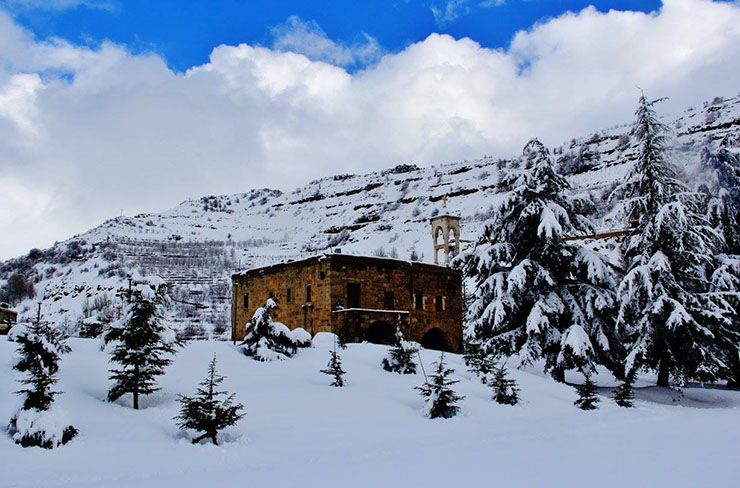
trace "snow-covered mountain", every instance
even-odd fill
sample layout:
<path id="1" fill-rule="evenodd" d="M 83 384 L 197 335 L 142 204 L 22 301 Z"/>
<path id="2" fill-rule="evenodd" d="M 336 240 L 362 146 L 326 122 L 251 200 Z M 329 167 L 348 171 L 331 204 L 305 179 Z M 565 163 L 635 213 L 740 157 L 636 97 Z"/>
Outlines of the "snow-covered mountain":
<path id="1" fill-rule="evenodd" d="M 15 306 L 21 313 L 21 319 L 36 315 L 36 302 L 42 301 L 42 315 L 75 334 L 117 315 L 121 309 L 115 294 L 128 285 L 128 277 L 157 274 L 170 283 L 174 299 L 173 318 L 186 335 L 220 335 L 226 333 L 230 319 L 230 274 L 236 270 L 289 260 L 341 248 L 344 253 L 385 255 L 407 259 L 414 255 L 426 262 L 433 261 L 430 218 L 440 211 L 442 196 L 448 195 L 448 211 L 461 215 L 463 247 L 474 241 L 490 211 L 503 195 L 498 184 L 503 174 L 520 164 L 517 158 L 484 157 L 474 161 L 461 161 L 425 168 L 402 164 L 385 171 L 358 175 L 339 175 L 318 179 L 289 193 L 260 188 L 236 195 L 208 196 L 184 202 L 167 212 L 110 219 L 98 227 L 44 250 L 31 250 L 28 255 L 0 264 L 0 286 L 23 298 Z M 630 168 L 637 149 L 631 134 L 631 122 L 565 142 L 551 149 L 562 172 L 566 173 L 575 193 L 590 197 L 599 209 L 595 219 L 604 231 L 626 226 L 616 204 L 607 197 Z M 718 97 L 699 108 L 689 108 L 668 124 L 673 132 L 673 157 L 692 183 L 700 182 L 699 153 L 703 147 L 740 149 L 740 96 L 729 98 Z M 28 283 L 33 283 L 35 297 L 28 297 Z"/>

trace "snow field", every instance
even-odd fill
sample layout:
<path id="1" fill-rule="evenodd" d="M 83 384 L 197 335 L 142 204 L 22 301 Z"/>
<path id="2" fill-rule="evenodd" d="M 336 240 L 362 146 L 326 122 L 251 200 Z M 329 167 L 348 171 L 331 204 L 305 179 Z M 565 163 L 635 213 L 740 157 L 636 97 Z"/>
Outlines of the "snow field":
<path id="1" fill-rule="evenodd" d="M 229 343 L 212 341 L 191 342 L 181 351 L 160 382 L 163 390 L 142 399 L 143 410 L 133 411 L 128 397 L 116 403 L 105 403 L 109 363 L 97 340 L 71 339 L 72 352 L 62 357 L 57 405 L 81 432 L 70 444 L 51 451 L 17 446 L 8 435 L 0 435 L 0 487 L 142 487 L 259 486 L 447 486 L 451 485 L 550 486 L 735 486 L 740 475 L 737 453 L 740 446 L 740 391 L 689 388 L 683 401 L 673 404 L 662 390 L 649 388 L 637 391 L 636 409 L 620 409 L 604 395 L 597 411 L 583 412 L 572 404 L 577 395 L 572 387 L 559 384 L 533 371 L 511 370 L 521 389 L 523 404 L 512 408 L 490 401 L 491 391 L 467 371 L 459 355 L 445 355 L 460 382 L 453 388 L 467 397 L 460 402 L 461 415 L 448 420 L 424 418 L 424 400 L 413 387 L 423 383 L 423 374 L 403 375 L 385 372 L 379 364 L 389 348 L 370 344 L 352 344 L 340 352 L 348 383 L 344 388 L 329 387 L 331 378 L 319 372 L 328 362 L 332 336 L 319 333 L 312 348 L 300 350 L 296 357 L 282 362 L 261 363 L 246 357 Z M 208 363 L 216 351 L 219 372 L 227 376 L 223 388 L 237 394 L 236 400 L 245 404 L 246 417 L 221 436 L 222 446 L 192 445 L 172 419 L 178 412 L 177 393 L 191 394 L 206 374 Z M 10 371 L 15 345 L 0 337 L 0 421 L 7 422 L 16 407 L 17 374 Z M 427 374 L 439 356 L 436 351 L 420 351 Z M 602 385 L 612 380 L 604 373 L 595 379 Z"/>

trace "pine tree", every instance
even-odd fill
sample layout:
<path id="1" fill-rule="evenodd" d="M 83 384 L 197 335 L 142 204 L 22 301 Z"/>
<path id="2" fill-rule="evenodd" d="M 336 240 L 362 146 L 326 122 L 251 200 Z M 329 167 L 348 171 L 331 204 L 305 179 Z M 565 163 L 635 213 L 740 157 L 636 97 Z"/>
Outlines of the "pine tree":
<path id="1" fill-rule="evenodd" d="M 133 397 L 133 409 L 139 409 L 139 397 L 159 390 L 155 378 L 165 373 L 165 369 L 173 360 L 166 356 L 175 354 L 177 346 L 182 345 L 171 328 L 163 324 L 164 307 L 169 303 L 165 284 L 153 280 L 152 284 L 141 285 L 131 292 L 129 303 L 123 318 L 113 324 L 104 334 L 104 343 L 114 345 L 111 354 L 111 362 L 119 364 L 119 368 L 112 369 L 110 379 L 115 382 L 108 391 L 108 401 L 114 401 L 126 394 L 131 393 Z"/>
<path id="2" fill-rule="evenodd" d="M 515 380 L 508 377 L 508 371 L 504 364 L 494 370 L 494 374 L 489 383 L 489 386 L 494 390 L 493 397 L 496 402 L 500 404 L 511 405 L 516 405 L 519 401 L 519 389 Z"/>
<path id="3" fill-rule="evenodd" d="M 633 387 L 635 379 L 635 373 L 633 369 L 626 375 L 624 380 L 620 385 L 615 388 L 613 397 L 616 404 L 622 407 L 629 408 L 634 407 L 634 391 Z"/>
<path id="4" fill-rule="evenodd" d="M 70 348 L 64 342 L 59 332 L 46 324 L 37 323 L 32 325 L 19 324 L 14 327 L 10 337 L 19 344 L 17 351 L 21 358 L 14 364 L 13 369 L 22 373 L 26 373 L 27 377 L 18 381 L 27 387 L 17 392 L 23 399 L 22 403 L 11 419 L 8 430 L 15 442 L 25 447 L 33 446 L 51 449 L 68 442 L 79 432 L 75 427 L 66 424 L 60 412 L 52 409 L 55 397 L 59 392 L 53 390 L 59 369 L 60 355 L 69 352 Z"/>
<path id="5" fill-rule="evenodd" d="M 422 396 L 427 398 L 427 416 L 432 419 L 437 418 L 450 418 L 454 416 L 459 412 L 459 407 L 455 404 L 465 397 L 456 394 L 450 387 L 450 386 L 459 382 L 458 380 L 452 380 L 448 378 L 455 370 L 447 368 L 444 362 L 444 353 L 442 353 L 438 362 L 434 363 L 435 369 L 435 374 L 429 376 L 431 381 L 421 386 L 414 388 L 420 391 Z"/>
<path id="6" fill-rule="evenodd" d="M 707 298 L 722 312 L 711 317 L 713 335 L 721 341 L 725 356 L 724 362 L 728 365 L 728 387 L 740 387 L 740 321 L 736 319 L 740 316 L 740 156 L 732 153 L 724 148 L 715 153 L 704 147 L 702 154 L 703 166 L 713 177 L 707 215 L 711 226 L 723 238 L 723 246 L 714 257 L 710 282 L 710 292 Z"/>
<path id="7" fill-rule="evenodd" d="M 576 387 L 579 397 L 573 404 L 584 410 L 593 410 L 599 408 L 595 405 L 599 404 L 600 399 L 597 394 L 597 387 L 591 380 L 590 375 L 586 375 L 585 383 Z"/>
<path id="8" fill-rule="evenodd" d="M 269 298 L 264 306 L 257 309 L 247 327 L 247 334 L 242 344 L 244 353 L 249 356 L 260 361 L 284 360 L 294 355 L 299 345 L 288 327 L 284 324 L 273 320 L 271 311 L 277 308 L 277 304 L 274 299 Z"/>
<path id="9" fill-rule="evenodd" d="M 195 396 L 190 397 L 182 395 L 178 396 L 180 404 L 180 414 L 174 418 L 182 430 L 190 429 L 203 433 L 191 441 L 195 444 L 204 439 L 209 439 L 218 446 L 218 432 L 237 423 L 245 415 L 241 412 L 244 407 L 241 403 L 234 404 L 235 394 L 229 394 L 224 391 L 218 391 L 219 386 L 225 378 L 216 372 L 216 356 L 215 353 L 209 365 L 207 378 L 200 385 Z"/>
<path id="10" fill-rule="evenodd" d="M 559 381 L 564 381 L 564 370 L 577 368 L 583 371 L 592 371 L 595 364 L 608 362 L 608 356 L 613 354 L 614 336 L 612 313 L 614 306 L 614 274 L 610 265 L 602 255 L 575 242 L 567 241 L 566 237 L 593 233 L 593 226 L 585 215 L 592 210 L 591 202 L 566 196 L 569 186 L 566 180 L 555 172 L 551 155 L 540 142 L 533 138 L 524 149 L 524 168 L 504 180 L 503 184 L 509 191 L 504 201 L 495 211 L 493 219 L 485 228 L 474 249 L 460 256 L 466 275 L 476 281 L 476 293 L 469 312 L 475 342 L 479 342 L 486 355 L 491 354 L 495 357 L 518 355 L 524 365 L 540 359 L 545 359 L 545 368 Z"/>
<path id="11" fill-rule="evenodd" d="M 395 344 L 391 348 L 387 357 L 382 360 L 382 367 L 387 371 L 402 374 L 416 374 L 416 364 L 414 360 L 414 355 L 418 350 L 411 344 L 404 340 L 400 317 L 396 322 Z"/>
<path id="12" fill-rule="evenodd" d="M 495 371 L 496 367 L 495 359 L 492 354 L 487 354 L 478 342 L 472 341 L 467 341 L 464 345 L 463 358 L 465 363 L 468 367 L 468 370 L 478 376 L 482 383 L 487 383 L 488 379 L 488 375 Z"/>
<path id="13" fill-rule="evenodd" d="M 338 353 L 334 350 L 335 351 L 331 351 L 331 357 L 326 369 L 321 370 L 320 372 L 333 376 L 333 381 L 330 386 L 340 387 L 344 387 L 344 382 L 343 375 L 347 373 L 342 368 L 341 359 Z"/>
<path id="14" fill-rule="evenodd" d="M 640 144 L 639 155 L 625 183 L 617 192 L 628 197 L 627 209 L 630 220 L 634 225 L 634 232 L 623 244 L 626 273 L 618 289 L 618 303 L 617 328 L 628 343 L 625 370 L 640 369 L 658 370 L 658 386 L 668 386 L 670 376 L 680 383 L 691 377 L 703 381 L 714 381 L 728 371 L 723 359 L 722 341 L 709 326 L 709 317 L 723 315 L 716 305 L 706 298 L 708 273 L 718 239 L 698 212 L 697 200 L 678 179 L 676 170 L 667 158 L 665 128 L 659 121 L 653 107 L 656 102 L 649 102 L 643 94 L 636 112 L 635 136 Z"/>

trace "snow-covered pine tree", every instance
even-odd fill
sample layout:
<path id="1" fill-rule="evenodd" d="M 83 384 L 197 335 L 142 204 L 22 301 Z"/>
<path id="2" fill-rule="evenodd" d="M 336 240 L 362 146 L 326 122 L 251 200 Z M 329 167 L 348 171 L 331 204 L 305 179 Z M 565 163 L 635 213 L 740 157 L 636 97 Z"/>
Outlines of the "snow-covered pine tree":
<path id="1" fill-rule="evenodd" d="M 391 348 L 387 356 L 382 361 L 382 367 L 387 371 L 402 374 L 416 374 L 416 364 L 413 357 L 417 353 L 418 349 L 404 339 L 402 328 L 402 323 L 400 317 L 396 321 L 395 343 Z"/>
<path id="2" fill-rule="evenodd" d="M 466 275 L 476 281 L 476 291 L 469 312 L 472 339 L 480 342 L 486 354 L 492 354 L 496 357 L 519 354 L 523 365 L 545 358 L 545 368 L 559 381 L 564 381 L 564 370 L 576 368 L 583 371 L 591 371 L 596 363 L 607 363 L 613 347 L 614 272 L 602 255 L 565 238 L 593 233 L 593 227 L 586 215 L 592 208 L 591 202 L 567 196 L 568 182 L 556 173 L 549 151 L 535 138 L 524 147 L 524 167 L 501 182 L 509 191 L 504 201 L 495 211 L 492 221 L 487 224 L 474 249 L 460 255 Z"/>
<path id="3" fill-rule="evenodd" d="M 508 377 L 508 371 L 504 363 L 495 369 L 494 374 L 489 383 L 489 385 L 493 390 L 493 397 L 496 402 L 500 404 L 511 405 L 516 405 L 519 401 L 519 389 L 515 380 Z"/>
<path id="4" fill-rule="evenodd" d="M 277 304 L 274 299 L 269 298 L 264 306 L 257 309 L 247 326 L 247 334 L 242 345 L 243 353 L 260 361 L 283 360 L 293 356 L 300 344 L 295 338 L 288 327 L 284 324 L 273 320 L 271 311 L 277 308 Z"/>
<path id="5" fill-rule="evenodd" d="M 169 302 L 166 283 L 157 278 L 148 278 L 146 283 L 136 286 L 130 294 L 130 298 L 123 317 L 112 324 L 104 334 L 103 340 L 106 345 L 113 345 L 111 352 L 111 362 L 117 363 L 120 367 L 112 369 L 110 379 L 114 381 L 108 392 L 108 401 L 114 401 L 126 394 L 131 393 L 133 398 L 133 409 L 139 409 L 139 396 L 150 394 L 160 389 L 157 385 L 157 377 L 165 373 L 165 368 L 173 362 L 170 357 L 182 343 L 176 337 L 175 331 L 164 322 L 164 311 Z"/>
<path id="6" fill-rule="evenodd" d="M 434 364 L 435 368 L 435 373 L 429 376 L 430 381 L 421 386 L 414 388 L 420 391 L 422 396 L 426 398 L 427 405 L 426 414 L 429 418 L 450 418 L 456 415 L 459 411 L 460 407 L 455 404 L 465 397 L 456 394 L 450 387 L 450 386 L 459 382 L 458 380 L 452 380 L 448 378 L 455 370 L 447 368 L 444 362 L 444 353 L 442 353 L 439 360 Z"/>
<path id="7" fill-rule="evenodd" d="M 204 439 L 209 439 L 218 446 L 218 432 L 235 424 L 245 415 L 241 412 L 244 407 L 241 403 L 234 404 L 235 394 L 217 390 L 225 378 L 217 373 L 216 366 L 216 354 L 208 365 L 208 377 L 200 384 L 195 395 L 191 397 L 183 395 L 178 396 L 180 404 L 180 414 L 174 418 L 182 430 L 190 429 L 203 434 L 191 440 L 195 444 Z"/>
<path id="8" fill-rule="evenodd" d="M 680 384 L 690 377 L 703 381 L 713 381 L 728 374 L 722 347 L 723 337 L 717 335 L 720 329 L 711 330 L 710 321 L 723 314 L 712 300 L 706 300 L 708 271 L 711 267 L 717 236 L 698 213 L 697 200 L 677 178 L 677 172 L 668 159 L 665 143 L 665 127 L 659 122 L 652 103 L 642 95 L 636 113 L 635 136 L 640 145 L 638 157 L 624 185 L 617 192 L 626 195 L 629 219 L 634 226 L 633 234 L 622 243 L 626 272 L 619 287 L 617 327 L 629 345 L 624 370 L 649 369 L 658 371 L 658 386 L 668 386 L 670 376 Z"/>
<path id="9" fill-rule="evenodd" d="M 734 154 L 725 148 L 720 149 L 716 154 L 705 147 L 701 154 L 704 168 L 713 178 L 708 205 L 708 219 L 712 227 L 724 239 L 724 246 L 714 257 L 710 282 L 710 292 L 707 298 L 726 313 L 713 317 L 713 333 L 721 339 L 726 353 L 726 362 L 729 368 L 728 386 L 735 387 L 740 386 L 740 321 L 736 319 L 740 316 L 740 154 Z"/>
<path id="10" fill-rule="evenodd" d="M 487 383 L 488 377 L 496 368 L 496 363 L 493 354 L 486 352 L 479 342 L 467 340 L 463 347 L 463 358 L 465 363 L 468 367 L 468 370 L 478 376 L 482 383 Z"/>
<path id="11" fill-rule="evenodd" d="M 8 429 L 9 433 L 15 442 L 25 447 L 33 446 L 51 449 L 68 442 L 79 432 L 76 428 L 66 423 L 63 414 L 53 407 L 55 395 L 60 393 L 52 389 L 58 380 L 56 376 L 59 370 L 60 355 L 69 352 L 70 348 L 64 342 L 59 332 L 46 324 L 17 324 L 11 332 L 11 339 L 19 344 L 17 351 L 20 357 L 12 368 L 28 376 L 19 381 L 27 387 L 17 392 L 24 399 L 12 417 Z"/>
<path id="12" fill-rule="evenodd" d="M 633 388 L 636 377 L 634 370 L 633 370 L 626 374 L 623 382 L 615 388 L 613 398 L 616 404 L 622 407 L 629 408 L 634 406 L 634 390 Z"/>
<path id="13" fill-rule="evenodd" d="M 576 387 L 579 397 L 574 403 L 574 405 L 583 410 L 593 410 L 598 408 L 597 405 L 599 403 L 600 399 L 597 394 L 597 387 L 591 380 L 590 374 L 586 374 L 585 381 L 583 384 Z"/>
<path id="14" fill-rule="evenodd" d="M 325 374 L 333 376 L 333 381 L 330 386 L 339 387 L 344 387 L 344 381 L 343 377 L 346 372 L 342 368 L 341 359 L 338 353 L 334 349 L 331 353 L 329 364 L 328 362 L 327 368 L 320 371 Z"/>

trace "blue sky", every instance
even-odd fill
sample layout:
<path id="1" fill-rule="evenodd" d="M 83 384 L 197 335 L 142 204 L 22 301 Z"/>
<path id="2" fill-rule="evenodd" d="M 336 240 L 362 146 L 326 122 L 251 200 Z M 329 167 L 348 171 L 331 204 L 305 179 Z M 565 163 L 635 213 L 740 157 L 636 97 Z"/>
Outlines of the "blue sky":
<path id="1" fill-rule="evenodd" d="M 56 36 L 78 44 L 95 45 L 105 39 L 127 46 L 133 52 L 151 50 L 162 56 L 173 70 L 180 71 L 206 62 L 212 49 L 221 44 L 235 45 L 240 43 L 272 45 L 274 27 L 282 24 L 292 15 L 307 21 L 315 21 L 330 39 L 345 45 L 361 41 L 365 34 L 373 37 L 385 52 L 398 52 L 410 44 L 424 39 L 432 32 L 446 33 L 456 38 L 470 37 L 485 47 L 507 47 L 515 32 L 529 28 L 537 22 L 591 5 L 604 12 L 612 9 L 650 12 L 661 6 L 659 0 L 504 0 L 405 0 L 342 1 L 248 0 L 44 0 L 18 0 L 3 1 L 19 24 L 34 32 L 39 39 Z M 348 68 L 355 70 L 362 67 L 362 62 Z"/>

